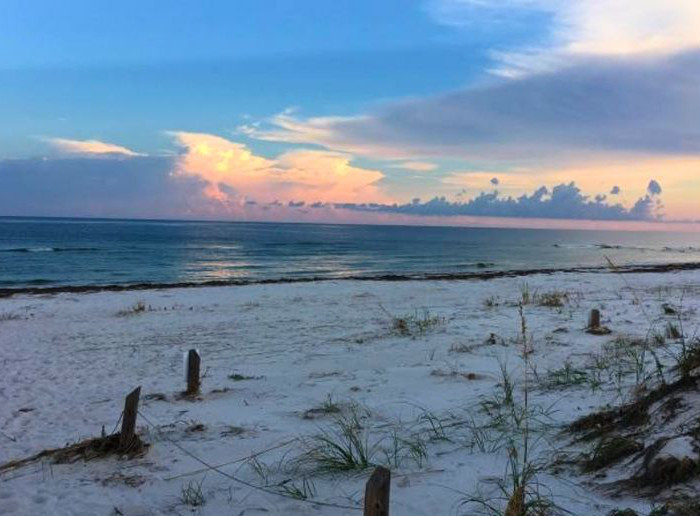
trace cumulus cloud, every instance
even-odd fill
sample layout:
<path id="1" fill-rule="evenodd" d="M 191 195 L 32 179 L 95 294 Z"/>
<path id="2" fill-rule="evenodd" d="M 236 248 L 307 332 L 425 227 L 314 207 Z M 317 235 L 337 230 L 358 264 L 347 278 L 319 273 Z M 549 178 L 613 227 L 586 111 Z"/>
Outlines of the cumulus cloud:
<path id="1" fill-rule="evenodd" d="M 452 202 L 443 197 L 436 197 L 426 202 L 421 202 L 418 198 L 407 204 L 374 204 L 368 203 L 359 205 L 343 204 L 343 208 L 363 211 L 396 213 L 400 214 L 426 216 L 471 216 L 525 218 L 584 220 L 607 221 L 654 221 L 660 218 L 658 211 L 660 204 L 649 195 L 638 200 L 632 208 L 628 209 L 620 204 L 607 204 L 605 195 L 597 195 L 592 199 L 583 193 L 576 183 L 572 182 L 567 184 L 560 184 L 550 190 L 544 186 L 537 189 L 531 194 L 518 197 L 503 197 L 497 192 L 483 192 L 474 198 L 464 202 Z"/>
<path id="2" fill-rule="evenodd" d="M 529 11 L 545 14 L 550 20 L 549 35 L 547 44 L 503 51 L 495 54 L 501 64 L 493 70 L 498 74 L 511 77 L 565 65 L 569 58 L 581 55 L 631 55 L 671 53 L 700 47 L 700 4 L 694 0 L 674 0 L 670 2 L 660 2 L 656 0 L 432 0 L 430 4 L 430 12 L 438 22 L 467 29 L 474 23 L 486 23 L 500 16 L 511 15 Z"/>
<path id="3" fill-rule="evenodd" d="M 660 185 L 657 181 L 652 179 L 649 183 L 647 188 L 647 192 L 651 195 L 658 195 L 662 193 L 662 189 Z"/>
<path id="4" fill-rule="evenodd" d="M 101 155 L 110 156 L 116 156 L 118 155 L 130 157 L 141 156 L 141 154 L 122 146 L 93 139 L 89 140 L 75 140 L 60 138 L 49 138 L 46 141 L 61 154 L 72 155 L 97 156 Z"/>
<path id="5" fill-rule="evenodd" d="M 369 191 L 363 183 L 339 181 L 323 172 L 327 163 L 352 174 L 353 167 L 334 156 L 324 156 L 329 160 L 319 168 L 311 168 L 306 161 L 310 157 L 296 153 L 283 155 L 274 160 L 282 176 L 289 174 L 286 181 L 274 179 L 265 194 L 265 181 L 249 183 L 231 182 L 227 176 L 207 175 L 225 173 L 228 168 L 220 164 L 253 163 L 246 169 L 241 166 L 235 170 L 249 170 L 251 175 L 265 177 L 257 166 L 270 167 L 269 160 L 252 155 L 247 159 L 208 152 L 213 161 L 184 161 L 188 167 L 198 166 L 204 173 L 182 172 L 183 161 L 184 155 L 122 158 L 89 157 L 0 160 L 0 215 L 90 216 L 99 217 L 200 218 L 250 220 L 289 220 L 379 222 L 414 221 L 427 217 L 453 217 L 457 216 L 626 221 L 657 221 L 661 214 L 660 185 L 650 186 L 649 192 L 630 208 L 608 202 L 604 195 L 589 197 L 574 183 L 561 184 L 551 189 L 542 186 L 530 194 L 518 197 L 504 196 L 497 191 L 483 192 L 470 199 L 462 188 L 455 198 L 461 200 L 453 203 L 440 196 L 423 203 L 419 198 L 401 205 L 381 195 L 364 197 Z M 355 196 L 347 195 L 346 186 L 362 184 Z M 245 147 L 234 146 L 228 150 L 247 152 Z M 242 194 L 241 187 L 251 184 L 255 187 Z M 226 198 L 212 193 L 213 187 Z M 317 163 L 318 156 L 312 156 L 312 163 Z M 306 188 L 304 184 L 310 185 L 312 193 Z"/>
<path id="6" fill-rule="evenodd" d="M 556 163 L 599 159 L 603 156 L 660 155 L 697 155 L 700 151 L 700 90 L 700 51 L 690 51 L 672 56 L 630 59 L 614 58 L 589 58 L 574 60 L 567 67 L 514 80 L 504 80 L 443 95 L 390 104 L 371 114 L 348 118 L 327 117 L 303 119 L 284 113 L 271 119 L 269 128 L 251 128 L 249 135 L 265 140 L 295 143 L 314 143 L 333 150 L 390 159 L 413 157 L 451 157 L 512 163 Z"/>
<path id="7" fill-rule="evenodd" d="M 223 202 L 235 201 L 246 198 L 267 202 L 279 200 L 336 202 L 386 202 L 392 199 L 382 191 L 377 184 L 384 176 L 380 171 L 352 166 L 351 156 L 336 152 L 313 150 L 296 150 L 287 152 L 271 159 L 256 155 L 244 145 L 215 135 L 198 133 L 172 132 L 175 142 L 185 150 L 176 161 L 174 175 L 182 177 L 196 177 L 205 183 L 204 193 L 209 198 Z"/>

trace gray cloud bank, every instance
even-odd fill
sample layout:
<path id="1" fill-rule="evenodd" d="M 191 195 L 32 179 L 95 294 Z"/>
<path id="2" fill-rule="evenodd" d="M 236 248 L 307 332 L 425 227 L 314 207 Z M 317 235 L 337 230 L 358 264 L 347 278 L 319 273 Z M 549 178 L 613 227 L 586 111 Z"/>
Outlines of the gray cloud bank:
<path id="1" fill-rule="evenodd" d="M 648 58 L 582 58 L 561 69 L 511 80 L 504 80 L 439 96 L 390 104 L 369 115 L 355 118 L 297 120 L 299 125 L 284 127 L 279 131 L 260 132 L 259 136 L 265 139 L 314 143 L 359 153 L 383 155 L 452 156 L 491 160 L 531 160 L 538 161 L 586 158 L 590 153 L 647 153 L 673 155 L 698 154 L 700 146 L 700 51 L 694 50 L 667 56 Z"/>

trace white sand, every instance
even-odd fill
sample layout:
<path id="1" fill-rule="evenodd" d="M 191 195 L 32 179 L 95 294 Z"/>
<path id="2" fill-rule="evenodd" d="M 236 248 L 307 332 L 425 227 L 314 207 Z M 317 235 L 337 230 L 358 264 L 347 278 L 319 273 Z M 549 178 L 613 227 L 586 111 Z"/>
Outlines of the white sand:
<path id="1" fill-rule="evenodd" d="M 370 410 L 370 440 L 385 437 L 392 428 L 417 428 L 423 407 L 442 418 L 482 417 L 476 408 L 480 397 L 492 395 L 500 380 L 499 362 L 507 363 L 516 379 L 523 378 L 517 343 L 520 324 L 516 306 L 523 282 L 533 291 L 563 290 L 572 293 L 572 301 L 561 309 L 527 305 L 525 313 L 534 348 L 530 363 L 541 376 L 568 360 L 582 366 L 614 336 L 646 336 L 651 323 L 661 329 L 665 323 L 661 303 L 679 303 L 684 287 L 683 308 L 692 311 L 700 307 L 700 273 L 692 272 L 617 276 L 613 274 L 565 274 L 485 281 L 421 282 L 339 282 L 21 297 L 0 300 L 0 463 L 100 434 L 103 424 L 109 432 L 115 427 L 126 393 L 141 384 L 143 394 L 164 393 L 168 400 L 142 399 L 141 411 L 157 428 L 139 418 L 140 433 L 152 446 L 144 457 L 126 461 L 115 458 L 63 465 L 39 462 L 0 476 L 0 515 L 127 515 L 186 514 L 219 515 L 362 514 L 353 510 L 318 506 L 257 491 L 214 471 L 170 479 L 203 468 L 186 451 L 212 464 L 228 463 L 294 438 L 311 435 L 333 424 L 329 415 L 306 420 L 301 415 L 330 397 L 341 405 L 354 401 Z M 458 425 L 449 431 L 450 442 L 427 441 L 428 459 L 421 465 L 409 460 L 393 470 L 392 511 L 393 515 L 462 514 L 469 512 L 459 504 L 478 489 L 487 494 L 507 470 L 507 452 L 483 453 L 465 446 L 472 434 Z M 609 382 L 595 393 L 587 386 L 550 391 L 534 390 L 530 402 L 533 406 L 554 406 L 553 421 L 561 425 L 608 403 L 619 402 L 634 377 L 626 377 L 624 391 Z M 539 476 L 557 503 L 576 514 L 593 516 L 617 507 L 650 508 L 645 500 L 610 500 L 586 487 L 586 479 L 569 473 Z M 367 473 L 312 477 L 315 499 L 342 505 L 360 504 Z M 427 308 L 446 322 L 415 338 L 397 335 L 383 309 L 397 316 Z M 177 400 L 176 394 L 185 388 L 181 356 L 189 348 L 200 349 L 205 373 L 200 401 Z M 278 468 L 280 461 L 300 455 L 302 448 L 298 441 L 259 457 L 269 468 L 269 484 L 291 478 Z M 615 332 L 607 337 L 590 336 L 583 331 L 590 308 L 602 308 L 603 322 Z M 554 430 L 532 452 L 540 458 L 553 459 L 553 450 L 571 448 Z M 257 485 L 266 482 L 245 462 L 222 467 L 220 471 Z M 190 482 L 200 482 L 206 504 L 195 509 L 181 502 L 181 490 Z M 116 314 L 142 300 L 156 310 L 125 317 Z M 506 340 L 504 345 L 483 345 L 491 332 Z M 227 378 L 233 373 L 261 378 L 237 381 Z M 483 302 L 493 295 L 501 305 L 487 308 Z M 197 422 L 205 425 L 204 431 L 186 431 Z M 479 375 L 473 381 L 452 372 Z M 458 346 L 473 347 L 467 352 L 450 351 Z"/>

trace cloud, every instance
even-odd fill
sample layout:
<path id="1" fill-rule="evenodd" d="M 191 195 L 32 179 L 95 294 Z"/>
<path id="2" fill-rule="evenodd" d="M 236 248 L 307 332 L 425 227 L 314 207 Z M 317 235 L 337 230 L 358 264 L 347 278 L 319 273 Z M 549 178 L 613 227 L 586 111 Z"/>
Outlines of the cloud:
<path id="1" fill-rule="evenodd" d="M 175 163 L 174 174 L 181 177 L 196 177 L 205 183 L 204 194 L 210 198 L 224 203 L 249 198 L 264 202 L 281 201 L 330 202 L 387 202 L 392 198 L 382 192 L 377 183 L 384 177 L 381 171 L 352 166 L 350 156 L 342 153 L 316 150 L 296 150 L 287 152 L 271 159 L 256 155 L 244 145 L 215 135 L 198 133 L 172 132 L 175 142 L 185 150 Z"/>
<path id="2" fill-rule="evenodd" d="M 438 165 L 429 162 L 421 161 L 405 161 L 389 165 L 392 168 L 398 168 L 402 169 L 415 171 L 420 172 L 425 172 L 432 171 L 437 169 Z"/>
<path id="3" fill-rule="evenodd" d="M 118 155 L 132 157 L 143 155 L 122 146 L 97 140 L 75 140 L 59 138 L 50 138 L 46 140 L 50 145 L 63 154 L 70 155 L 74 155 L 97 156 L 102 155 L 113 156 Z"/>
<path id="4" fill-rule="evenodd" d="M 591 200 L 589 196 L 583 194 L 580 189 L 574 182 L 558 185 L 550 190 L 544 186 L 537 189 L 530 195 L 523 195 L 517 198 L 500 196 L 499 192 L 483 192 L 467 202 L 452 202 L 443 197 L 436 197 L 426 202 L 421 202 L 418 198 L 407 204 L 368 204 L 356 205 L 344 204 L 343 208 L 363 211 L 395 213 L 409 215 L 450 217 L 463 216 L 556 219 L 608 221 L 657 221 L 660 217 L 658 210 L 660 204 L 649 195 L 638 200 L 632 208 L 628 209 L 620 204 L 607 204 L 605 195 L 597 195 Z"/>
<path id="5" fill-rule="evenodd" d="M 700 47 L 700 3 L 694 0 L 674 0 L 666 3 L 655 0 L 435 0 L 430 3 L 429 10 L 435 20 L 441 23 L 469 30 L 472 24 L 495 22 L 502 16 L 517 16 L 527 12 L 541 13 L 550 19 L 549 32 L 546 43 L 517 49 L 509 49 L 494 54 L 501 63 L 494 71 L 498 74 L 511 77 L 526 73 L 537 72 L 565 65 L 569 58 L 584 55 L 596 55 L 600 56 L 674 53 Z"/>
<path id="6" fill-rule="evenodd" d="M 613 186 L 610 192 L 611 195 L 618 195 L 621 193 L 621 189 L 620 187 L 616 185 L 617 186 Z"/>
<path id="7" fill-rule="evenodd" d="M 192 213 L 202 203 L 201 182 L 195 179 L 175 180 L 170 176 L 173 164 L 172 159 L 165 157 L 132 157 L 126 160 L 116 156 L 109 158 L 104 156 L 82 157 L 75 158 L 39 158 L 8 160 L 0 160 L 0 215 L 113 217 L 182 217 Z"/>
<path id="8" fill-rule="evenodd" d="M 389 104 L 371 114 L 347 118 L 326 117 L 302 119 L 285 112 L 273 118 L 268 128 L 250 128 L 250 135 L 264 140 L 294 143 L 312 143 L 334 150 L 387 159 L 446 157 L 501 163 L 564 163 L 593 161 L 612 156 L 649 155 L 697 155 L 700 151 L 700 90 L 700 50 L 666 57 L 628 59 L 618 58 L 591 58 L 572 60 L 568 67 L 515 80 L 504 80 L 443 95 Z"/>
<path id="9" fill-rule="evenodd" d="M 647 188 L 647 192 L 651 195 L 658 195 L 662 193 L 662 189 L 660 185 L 657 181 L 652 179 L 649 183 Z"/>
<path id="10" fill-rule="evenodd" d="M 575 183 L 561 184 L 551 189 L 542 187 L 529 194 L 516 197 L 503 195 L 497 191 L 483 192 L 470 199 L 463 195 L 456 196 L 464 202 L 451 202 L 442 197 L 436 197 L 426 202 L 416 199 L 408 203 L 398 204 L 380 195 L 373 201 L 360 195 L 345 201 L 335 196 L 299 198 L 296 186 L 305 180 L 317 185 L 314 174 L 282 190 L 272 183 L 272 194 L 255 197 L 253 192 L 243 196 L 225 182 L 217 186 L 227 198 L 223 201 L 210 193 L 211 181 L 200 175 L 175 173 L 181 157 L 173 156 L 134 157 L 129 159 L 96 157 L 0 160 L 0 215 L 177 218 L 376 223 L 444 223 L 452 221 L 479 225 L 486 222 L 478 217 L 490 217 L 489 224 L 518 225 L 517 219 L 534 218 L 550 220 L 639 221 L 660 221 L 662 206 L 659 194 L 647 193 L 630 208 L 607 202 L 605 196 L 586 196 Z M 304 155 L 280 158 L 282 164 L 300 167 L 300 163 L 290 164 L 287 160 L 305 160 Z M 309 174 L 308 167 L 292 168 L 294 174 Z M 280 197 L 279 193 L 290 193 L 290 198 Z M 328 192 L 326 186 L 317 191 Z"/>

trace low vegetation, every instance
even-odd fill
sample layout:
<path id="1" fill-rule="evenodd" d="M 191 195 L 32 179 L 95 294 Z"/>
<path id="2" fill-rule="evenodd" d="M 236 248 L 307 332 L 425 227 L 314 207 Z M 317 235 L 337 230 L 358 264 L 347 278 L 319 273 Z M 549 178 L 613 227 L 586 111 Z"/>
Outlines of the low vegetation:
<path id="1" fill-rule="evenodd" d="M 134 304 L 124 309 L 118 311 L 117 314 L 118 317 L 129 317 L 139 315 L 147 312 L 154 311 L 152 307 L 148 305 L 143 301 L 139 301 Z"/>
<path id="2" fill-rule="evenodd" d="M 422 336 L 434 328 L 444 324 L 446 321 L 444 317 L 432 313 L 427 309 L 413 311 L 415 313 L 396 316 L 390 314 L 392 331 L 401 336 L 412 337 Z"/>

